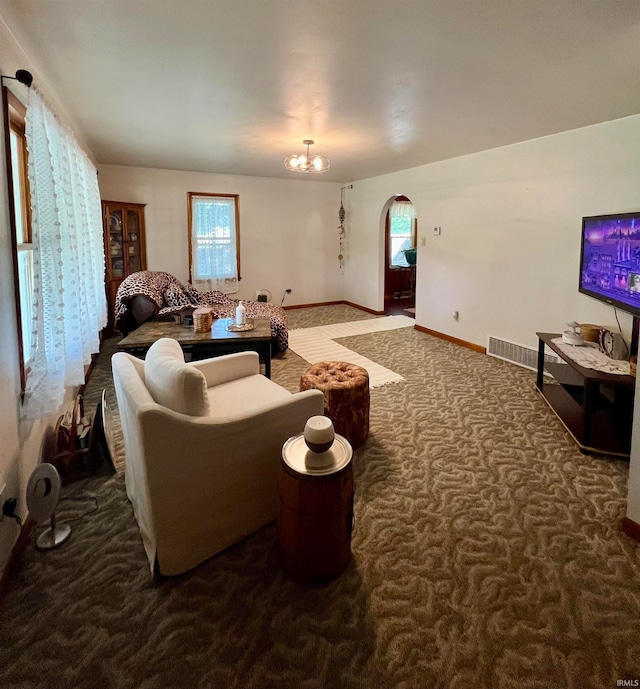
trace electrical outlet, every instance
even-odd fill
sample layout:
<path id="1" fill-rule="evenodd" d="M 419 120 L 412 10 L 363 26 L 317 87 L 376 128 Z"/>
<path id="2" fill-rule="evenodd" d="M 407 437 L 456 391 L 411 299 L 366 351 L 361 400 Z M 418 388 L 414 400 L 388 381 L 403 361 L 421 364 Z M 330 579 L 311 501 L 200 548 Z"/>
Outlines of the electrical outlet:
<path id="1" fill-rule="evenodd" d="M 441 227 L 439 226 L 433 228 L 433 235 L 435 236 L 439 236 L 441 233 Z"/>
<path id="2" fill-rule="evenodd" d="M 423 235 L 423 237 L 421 237 L 421 246 L 426 246 L 426 239 Z"/>

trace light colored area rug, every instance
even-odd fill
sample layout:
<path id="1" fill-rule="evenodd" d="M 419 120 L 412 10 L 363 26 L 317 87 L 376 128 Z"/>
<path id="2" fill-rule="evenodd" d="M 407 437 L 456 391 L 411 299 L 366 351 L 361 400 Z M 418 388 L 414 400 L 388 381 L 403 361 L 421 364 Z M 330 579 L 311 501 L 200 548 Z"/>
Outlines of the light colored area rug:
<path id="1" fill-rule="evenodd" d="M 405 380 L 402 376 L 337 343 L 335 339 L 409 327 L 413 327 L 415 323 L 414 319 L 404 316 L 390 316 L 386 317 L 313 327 L 289 331 L 289 348 L 305 360 L 312 364 L 324 361 L 343 361 L 363 367 L 368 371 L 371 388 Z"/>

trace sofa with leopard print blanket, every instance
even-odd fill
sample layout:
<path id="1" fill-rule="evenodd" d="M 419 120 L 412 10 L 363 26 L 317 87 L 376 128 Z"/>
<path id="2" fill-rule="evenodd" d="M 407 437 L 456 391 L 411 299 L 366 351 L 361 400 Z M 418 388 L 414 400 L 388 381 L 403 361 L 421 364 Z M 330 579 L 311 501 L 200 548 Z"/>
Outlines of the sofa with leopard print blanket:
<path id="1" fill-rule="evenodd" d="M 140 271 L 126 277 L 118 288 L 115 301 L 115 328 L 125 336 L 146 321 L 161 318 L 169 318 L 175 314 L 189 315 L 196 307 L 205 306 L 211 308 L 215 318 L 233 318 L 239 301 L 217 291 L 200 292 L 191 285 L 182 283 L 169 273 L 158 271 Z M 269 303 L 243 300 L 247 317 L 271 318 L 272 352 L 277 353 L 285 351 L 288 346 L 288 326 L 286 312 L 280 307 Z"/>

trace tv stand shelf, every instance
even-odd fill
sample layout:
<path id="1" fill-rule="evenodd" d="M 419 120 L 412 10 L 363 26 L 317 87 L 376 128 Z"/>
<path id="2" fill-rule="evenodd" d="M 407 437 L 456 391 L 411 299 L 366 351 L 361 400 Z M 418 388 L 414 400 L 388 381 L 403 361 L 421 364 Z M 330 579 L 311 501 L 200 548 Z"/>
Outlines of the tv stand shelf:
<path id="1" fill-rule="evenodd" d="M 574 439 L 583 453 L 598 453 L 629 457 L 630 452 L 635 382 L 635 378 L 629 375 L 617 375 L 584 368 L 566 355 L 551 341 L 561 336 L 559 334 L 537 333 L 539 340 L 536 387 Z M 545 363 L 545 347 L 549 347 L 564 363 Z M 545 369 L 553 377 L 553 381 L 545 381 Z"/>

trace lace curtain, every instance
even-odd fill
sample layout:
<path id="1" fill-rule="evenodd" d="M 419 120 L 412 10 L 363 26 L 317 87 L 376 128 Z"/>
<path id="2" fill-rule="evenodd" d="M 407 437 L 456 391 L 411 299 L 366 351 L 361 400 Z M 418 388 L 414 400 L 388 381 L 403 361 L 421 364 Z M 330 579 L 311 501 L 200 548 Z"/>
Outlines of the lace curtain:
<path id="1" fill-rule="evenodd" d="M 108 320 L 104 282 L 105 267 L 100 198 L 96 170 L 69 131 L 62 128 L 36 91 L 30 88 L 26 115 L 25 130 L 28 152 L 28 176 L 30 188 L 33 249 L 34 310 L 31 355 L 22 414 L 29 420 L 56 413 L 64 400 L 65 387 L 83 384 L 85 365 L 90 363 L 92 353 L 99 351 L 99 333 Z"/>
<path id="2" fill-rule="evenodd" d="M 407 218 L 412 222 L 415 218 L 415 209 L 412 203 L 407 201 L 393 201 L 389 209 L 389 218 Z"/>
<path id="3" fill-rule="evenodd" d="M 191 230 L 192 252 L 192 284 L 200 291 L 216 290 L 225 293 L 234 293 L 238 291 L 237 269 L 235 199 L 222 197 L 194 196 L 192 200 L 192 225 Z"/>

